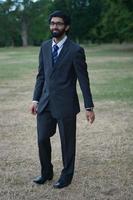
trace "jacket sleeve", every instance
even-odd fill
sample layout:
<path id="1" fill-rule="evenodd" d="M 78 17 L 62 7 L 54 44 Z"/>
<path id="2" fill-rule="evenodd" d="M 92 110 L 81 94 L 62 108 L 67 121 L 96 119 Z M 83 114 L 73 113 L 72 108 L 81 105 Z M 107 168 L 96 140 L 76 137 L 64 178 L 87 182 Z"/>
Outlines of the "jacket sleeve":
<path id="1" fill-rule="evenodd" d="M 94 107 L 90 86 L 89 75 L 88 76 L 87 66 L 86 62 L 85 57 L 84 49 L 80 47 L 79 47 L 75 54 L 73 63 L 74 65 L 75 70 L 80 86 L 83 96 L 85 109 L 86 108 Z"/>
<path id="2" fill-rule="evenodd" d="M 39 100 L 41 96 L 45 80 L 44 73 L 43 58 L 42 47 L 41 47 L 39 55 L 39 60 L 38 73 L 36 77 L 36 81 L 33 95 L 33 101 L 39 101 Z"/>

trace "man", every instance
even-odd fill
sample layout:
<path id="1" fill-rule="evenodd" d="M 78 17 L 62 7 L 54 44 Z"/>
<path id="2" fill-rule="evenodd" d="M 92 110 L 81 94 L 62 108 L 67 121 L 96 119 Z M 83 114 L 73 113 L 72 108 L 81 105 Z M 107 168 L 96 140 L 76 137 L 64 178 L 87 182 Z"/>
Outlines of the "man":
<path id="1" fill-rule="evenodd" d="M 85 57 L 83 48 L 73 42 L 67 37 L 67 33 L 70 27 L 70 18 L 65 14 L 61 11 L 56 11 L 49 16 L 49 20 L 50 30 L 52 34 L 52 40 L 49 40 L 43 43 L 40 50 L 39 61 L 38 75 L 37 75 L 32 104 L 31 107 L 31 113 L 35 115 L 37 114 L 37 123 L 38 141 L 39 155 L 41 167 L 41 176 L 38 177 L 33 181 L 38 184 L 44 184 L 48 180 L 52 180 L 53 176 L 53 166 L 51 160 L 51 148 L 50 137 L 54 135 L 56 131 L 56 125 L 58 124 L 60 136 L 62 153 L 63 167 L 59 180 L 54 184 L 54 188 L 63 188 L 67 186 L 71 183 L 73 177 L 74 171 L 75 154 L 76 132 L 76 115 L 80 111 L 78 98 L 76 88 L 76 82 L 78 78 L 78 80 L 83 94 L 87 120 L 92 124 L 95 118 L 93 107 L 94 107 L 91 94 L 87 69 L 87 65 L 85 61 Z"/>

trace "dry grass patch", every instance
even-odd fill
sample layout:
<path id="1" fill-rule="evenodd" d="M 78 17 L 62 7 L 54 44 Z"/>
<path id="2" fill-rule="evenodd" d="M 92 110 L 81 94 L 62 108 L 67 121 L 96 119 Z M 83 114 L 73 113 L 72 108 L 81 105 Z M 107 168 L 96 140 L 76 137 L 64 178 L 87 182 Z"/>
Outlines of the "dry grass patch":
<path id="1" fill-rule="evenodd" d="M 52 139 L 53 152 L 52 153 L 52 158 L 54 166 L 54 180 L 49 182 L 42 186 L 35 185 L 32 181 L 35 176 L 40 174 L 40 167 L 38 159 L 38 155 L 36 139 L 36 119 L 29 114 L 29 106 L 31 101 L 34 82 L 35 70 L 34 70 L 19 79 L 13 80 L 8 79 L 1 81 L 0 98 L 0 167 L 0 181 L 1 185 L 0 190 L 0 200 L 56 200 L 132 200 L 133 198 L 133 166 L 132 154 L 133 150 L 132 135 L 133 125 L 132 121 L 133 115 L 132 103 L 129 101 L 122 101 L 121 99 L 113 100 L 113 98 L 108 99 L 106 96 L 106 91 L 102 100 L 95 97 L 95 102 L 96 122 L 91 126 L 87 124 L 82 102 L 81 105 L 81 112 L 78 116 L 77 131 L 77 149 L 75 175 L 71 186 L 61 190 L 55 190 L 52 186 L 53 182 L 57 180 L 60 174 L 62 168 L 60 146 L 58 130 L 56 135 Z M 106 78 L 105 68 L 100 74 L 96 66 L 95 69 L 91 69 L 92 81 L 92 86 L 94 82 L 98 84 L 102 83 L 101 77 Z M 131 72 L 129 69 L 129 74 L 127 73 L 122 74 L 121 76 L 128 76 Z M 97 86 L 93 87 L 94 94 L 96 94 L 96 90 Z M 96 61 L 96 55 L 91 62 Z M 96 80 L 92 78 L 96 76 Z M 113 78 L 113 73 L 111 75 Z M 129 83 L 129 88 L 131 87 Z"/>

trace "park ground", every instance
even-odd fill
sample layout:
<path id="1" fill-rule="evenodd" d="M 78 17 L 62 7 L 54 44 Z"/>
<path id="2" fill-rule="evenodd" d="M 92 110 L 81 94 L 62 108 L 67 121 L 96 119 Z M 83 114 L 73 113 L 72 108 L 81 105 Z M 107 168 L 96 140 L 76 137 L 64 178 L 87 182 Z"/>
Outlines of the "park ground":
<path id="1" fill-rule="evenodd" d="M 41 186 L 35 185 L 32 181 L 34 177 L 40 174 L 40 167 L 38 157 L 38 152 L 36 139 L 36 118 L 30 114 L 29 107 L 31 103 L 36 73 L 39 47 L 17 48 L 1 48 L 0 51 L 0 200 L 133 200 L 133 45 L 129 44 L 112 44 L 110 45 L 84 45 L 86 53 L 91 85 L 95 106 L 96 119 L 94 125 L 89 125 L 85 118 L 85 114 L 81 92 L 78 85 L 79 96 L 81 104 L 81 111 L 77 118 L 77 148 L 75 174 L 72 184 L 68 187 L 61 190 L 57 190 L 52 187 L 53 182 L 58 179 L 62 168 L 60 145 L 58 130 L 56 134 L 52 137 L 52 159 L 54 167 L 54 179 Z"/>

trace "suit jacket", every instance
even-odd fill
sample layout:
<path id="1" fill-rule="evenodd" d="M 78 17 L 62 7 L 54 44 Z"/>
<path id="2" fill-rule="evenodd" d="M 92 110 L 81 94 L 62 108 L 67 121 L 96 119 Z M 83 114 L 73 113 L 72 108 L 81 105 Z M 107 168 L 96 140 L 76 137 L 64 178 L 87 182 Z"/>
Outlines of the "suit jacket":
<path id="1" fill-rule="evenodd" d="M 35 87 L 34 91 L 33 100 L 38 100 L 38 113 L 42 113 L 49 102 L 51 113 L 55 118 L 59 118 L 68 117 L 77 114 L 80 110 L 79 102 L 76 87 L 77 78 L 78 79 L 82 92 L 84 100 L 84 104 L 85 108 L 89 107 L 93 107 L 92 95 L 91 95 L 89 79 L 87 69 L 87 65 L 85 61 L 85 57 L 84 50 L 79 45 L 74 43 L 74 42 L 67 38 L 60 53 L 54 66 L 52 64 L 52 40 L 47 41 L 42 43 L 39 56 L 39 64 Z"/>

